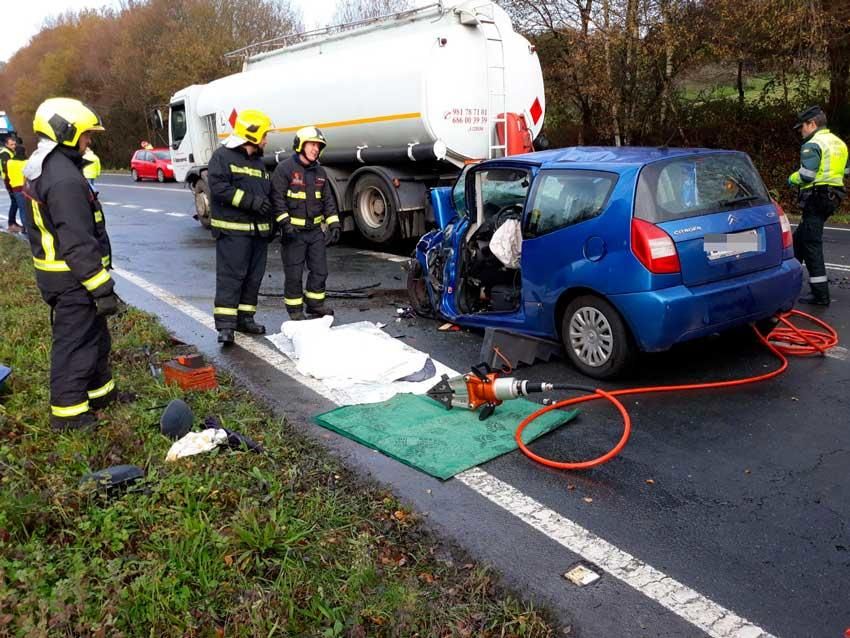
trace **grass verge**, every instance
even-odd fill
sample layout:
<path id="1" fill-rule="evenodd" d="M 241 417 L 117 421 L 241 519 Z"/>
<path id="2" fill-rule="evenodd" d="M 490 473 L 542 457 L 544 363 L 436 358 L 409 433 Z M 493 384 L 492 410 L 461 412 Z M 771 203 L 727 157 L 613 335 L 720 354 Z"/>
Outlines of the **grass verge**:
<path id="1" fill-rule="evenodd" d="M 145 345 L 159 363 L 173 357 L 179 349 L 153 317 L 132 308 L 111 320 L 114 373 L 118 386 L 138 392 L 138 401 L 102 412 L 104 424 L 95 431 L 57 435 L 48 429 L 48 378 L 50 347 L 48 311 L 38 295 L 26 245 L 0 233 L 0 361 L 15 369 L 0 397 L 0 635 L 40 636 L 440 636 L 554 636 L 556 631 L 543 613 L 499 588 L 493 574 L 441 545 L 424 530 L 417 516 L 387 492 L 359 482 L 326 453 L 281 422 L 226 377 L 217 390 L 187 395 L 197 419 L 217 415 L 225 426 L 260 440 L 271 454 L 215 451 L 168 464 L 163 460 L 171 442 L 158 432 L 159 407 L 183 393 L 152 378 Z M 77 486 L 82 474 L 125 462 L 146 469 L 145 488 L 110 500 Z"/>

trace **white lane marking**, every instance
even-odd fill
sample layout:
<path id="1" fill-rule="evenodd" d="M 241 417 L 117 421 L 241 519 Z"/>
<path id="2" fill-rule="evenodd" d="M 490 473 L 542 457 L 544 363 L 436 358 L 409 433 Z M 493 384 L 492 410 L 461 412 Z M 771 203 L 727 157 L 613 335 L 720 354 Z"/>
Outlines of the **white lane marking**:
<path id="1" fill-rule="evenodd" d="M 114 188 L 119 188 L 142 189 L 153 190 L 163 192 L 187 193 L 191 194 L 191 190 L 180 188 L 172 188 L 162 187 L 144 186 L 126 185 L 112 184 L 101 182 L 96 185 L 98 189 L 105 187 Z"/>
<path id="2" fill-rule="evenodd" d="M 459 474 L 455 477 L 471 489 L 571 551 L 602 568 L 610 574 L 715 638 L 774 638 L 769 633 L 642 561 L 614 546 L 595 534 L 525 495 L 515 488 L 476 467 Z M 328 400 L 337 405 L 333 392 L 320 381 L 302 376 L 291 361 L 279 352 L 254 339 L 236 333 L 236 341 L 240 346 Z M 210 329 L 215 331 L 213 317 L 140 277 L 121 268 L 115 268 L 113 272 Z"/>
<path id="3" fill-rule="evenodd" d="M 770 638 L 769 633 L 665 574 L 604 540 L 595 534 L 527 496 L 512 486 L 488 474 L 479 468 L 473 468 L 454 477 L 466 485 L 567 549 L 589 561 L 715 638 Z"/>
<path id="4" fill-rule="evenodd" d="M 357 250 L 355 254 L 360 254 L 365 255 L 372 256 L 388 261 L 392 262 L 401 263 L 409 261 L 409 258 L 401 256 L 388 253 L 374 251 L 364 250 Z"/>
<path id="5" fill-rule="evenodd" d="M 143 208 L 145 209 L 141 209 L 145 212 L 149 212 L 156 213 L 163 212 L 163 209 L 151 208 Z"/>
<path id="6" fill-rule="evenodd" d="M 165 215 L 176 217 L 187 217 L 188 215 L 184 213 L 173 212 L 169 212 Z"/>
<path id="7" fill-rule="evenodd" d="M 850 272 L 850 266 L 839 264 L 826 263 L 825 265 L 827 269 L 845 272 Z"/>
<path id="8" fill-rule="evenodd" d="M 109 201 L 101 201 L 101 204 L 106 205 L 116 206 L 120 206 L 121 204 L 121 202 Z"/>
<path id="9" fill-rule="evenodd" d="M 848 349 L 840 346 L 834 346 L 825 353 L 825 356 L 839 360 L 845 361 L 848 360 Z"/>
<path id="10" fill-rule="evenodd" d="M 836 227 L 826 227 L 825 225 L 824 230 L 829 230 L 846 232 L 850 232 L 850 228 Z M 799 224 L 791 224 L 792 227 L 796 228 Z"/>
<path id="11" fill-rule="evenodd" d="M 137 209 L 141 207 L 139 205 L 131 204 L 125 204 L 121 205 L 122 208 Z"/>

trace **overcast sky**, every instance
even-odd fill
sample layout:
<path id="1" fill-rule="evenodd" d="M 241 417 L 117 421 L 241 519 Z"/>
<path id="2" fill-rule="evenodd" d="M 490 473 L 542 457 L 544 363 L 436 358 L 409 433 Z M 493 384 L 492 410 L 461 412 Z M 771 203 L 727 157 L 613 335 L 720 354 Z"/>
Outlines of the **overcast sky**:
<path id="1" fill-rule="evenodd" d="M 63 13 L 69 10 L 78 10 L 84 8 L 98 8 L 103 6 L 120 7 L 120 0 L 22 0 L 14 3 L 15 8 L 4 13 L 8 19 L 4 19 L 4 33 L 0 41 L 0 60 L 6 61 L 20 48 L 26 45 L 30 38 L 40 30 L 45 18 Z M 336 0 L 292 0 L 293 5 L 300 8 L 306 28 L 325 26 L 333 14 L 336 6 Z M 5 0 L 5 4 L 12 4 L 13 0 Z"/>

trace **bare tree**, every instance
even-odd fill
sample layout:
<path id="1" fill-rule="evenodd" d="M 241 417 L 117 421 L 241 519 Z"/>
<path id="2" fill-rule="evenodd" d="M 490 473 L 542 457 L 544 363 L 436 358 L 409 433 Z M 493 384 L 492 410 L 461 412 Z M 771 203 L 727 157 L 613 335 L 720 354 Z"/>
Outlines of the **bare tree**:
<path id="1" fill-rule="evenodd" d="M 412 0 L 337 0 L 336 10 L 332 20 L 332 24 L 344 24 L 378 17 L 407 10 L 413 7 Z"/>

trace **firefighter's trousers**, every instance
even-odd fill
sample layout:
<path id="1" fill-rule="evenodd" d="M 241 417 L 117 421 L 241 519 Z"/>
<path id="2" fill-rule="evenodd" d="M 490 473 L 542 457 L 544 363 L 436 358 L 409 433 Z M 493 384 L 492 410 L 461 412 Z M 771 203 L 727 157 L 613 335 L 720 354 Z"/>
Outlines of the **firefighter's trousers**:
<path id="1" fill-rule="evenodd" d="M 106 405 L 116 395 L 109 362 L 111 341 L 106 318 L 97 315 L 94 301 L 85 289 L 79 287 L 60 293 L 41 293 L 51 309 L 52 333 L 51 374 L 51 411 L 54 417 L 71 418 Z"/>
<path id="2" fill-rule="evenodd" d="M 282 236 L 282 257 L 285 279 L 284 300 L 288 313 L 300 312 L 305 301 L 308 309 L 322 307 L 325 299 L 325 288 L 328 272 L 326 254 L 325 235 L 320 226 L 307 230 L 297 230 L 292 234 Z M 302 279 L 305 263 L 308 271 L 305 287 L 302 294 Z"/>
<path id="3" fill-rule="evenodd" d="M 236 329 L 238 319 L 252 317 L 256 313 L 259 290 L 265 273 L 268 247 L 268 239 L 249 235 L 232 235 L 220 234 L 216 240 L 216 289 L 214 315 L 216 329 L 220 330 L 225 328 Z"/>
<path id="4" fill-rule="evenodd" d="M 823 247 L 823 232 L 826 221 L 835 211 L 839 203 L 839 199 L 830 189 L 816 187 L 802 194 L 800 202 L 803 212 L 802 219 L 795 231 L 793 237 L 794 254 L 797 259 L 805 263 L 808 273 L 810 286 L 813 294 L 817 297 L 824 300 L 829 298 L 828 281 L 824 260 Z"/>

